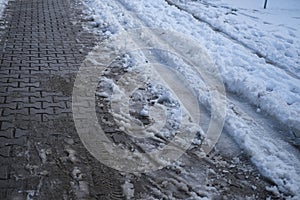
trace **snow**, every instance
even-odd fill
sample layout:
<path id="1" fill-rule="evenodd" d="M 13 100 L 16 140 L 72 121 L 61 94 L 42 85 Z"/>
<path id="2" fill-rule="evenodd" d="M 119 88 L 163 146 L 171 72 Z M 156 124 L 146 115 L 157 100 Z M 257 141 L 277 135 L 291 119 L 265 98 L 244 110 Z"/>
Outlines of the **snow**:
<path id="1" fill-rule="evenodd" d="M 114 34 L 124 29 L 138 28 L 142 26 L 159 27 L 179 31 L 189 35 L 200 42 L 206 47 L 220 71 L 227 89 L 231 92 L 237 93 L 247 97 L 250 102 L 269 114 L 279 119 L 282 123 L 287 124 L 291 127 L 299 129 L 300 120 L 299 116 L 300 110 L 299 102 L 300 88 L 300 81 L 297 77 L 299 73 L 291 75 L 282 69 L 266 63 L 264 59 L 252 55 L 250 51 L 242 46 L 234 43 L 212 30 L 206 25 L 197 21 L 189 15 L 179 11 L 175 8 L 165 8 L 169 6 L 158 1 L 154 2 L 125 2 L 129 10 L 135 10 L 128 15 L 119 11 L 120 8 L 112 3 L 108 4 L 107 9 L 104 3 L 95 1 L 92 6 L 97 9 L 95 13 L 100 24 L 111 24 L 105 34 L 109 35 Z M 162 14 L 153 16 L 152 14 L 156 9 L 160 9 Z M 299 46 L 293 45 L 290 49 L 294 52 L 298 52 Z M 295 69 L 299 69 L 299 64 L 290 66 L 296 66 Z M 298 55 L 293 59 L 298 62 Z M 270 44 L 265 46 L 274 48 Z M 142 19 L 137 22 L 136 18 Z M 190 21 L 195 21 L 195 23 L 190 23 Z M 111 12 L 108 10 L 111 6 Z M 144 24 L 140 22 L 142 20 Z"/>
<path id="2" fill-rule="evenodd" d="M 125 198 L 129 200 L 134 198 L 134 185 L 131 183 L 129 178 L 127 176 L 125 182 L 122 186 L 123 192 L 125 196 Z"/>
<path id="3" fill-rule="evenodd" d="M 127 0 L 111 1 L 85 0 L 94 18 L 100 26 L 99 32 L 108 37 L 114 38 L 124 30 L 146 27 L 152 27 L 176 31 L 186 35 L 201 44 L 208 52 L 221 75 L 229 95 L 241 96 L 257 110 L 257 114 L 264 114 L 279 121 L 296 132 L 300 131 L 300 64 L 299 60 L 300 52 L 300 2 L 295 0 L 283 1 L 276 0 L 268 2 L 267 10 L 262 9 L 263 1 L 243 1 L 231 0 L 207 1 L 171 1 L 155 0 L 149 1 L 145 0 L 133 1 Z M 256 114 L 249 110 L 243 111 L 244 107 L 235 100 L 228 97 L 227 115 L 225 127 L 236 141 L 251 156 L 254 163 L 263 175 L 271 179 L 277 186 L 268 190 L 277 191 L 299 198 L 300 167 L 299 154 L 290 144 L 282 140 L 279 135 L 263 124 L 258 123 L 255 118 Z M 188 81 L 191 88 L 196 90 L 202 81 L 189 66 L 175 58 L 167 60 Z M 199 101 L 206 105 L 209 101 L 209 95 L 205 93 L 198 96 Z M 161 53 L 160 58 L 166 60 L 167 55 Z M 135 57 L 137 63 L 145 57 Z M 178 7 L 168 5 L 174 2 Z M 178 6 L 185 11 L 179 10 Z"/>
<path id="4" fill-rule="evenodd" d="M 250 2 L 251 1 L 243 0 L 217 0 L 213 3 L 217 5 L 228 5 L 228 6 L 241 8 L 248 9 L 253 9 L 262 10 L 264 4 L 264 0 L 254 0 Z M 300 9 L 300 2 L 297 0 L 290 0 L 286 1 L 278 0 L 274 0 L 270 1 L 270 0 L 267 3 L 267 10 L 274 9 L 285 9 L 290 11 L 291 10 L 295 10 L 295 11 Z"/>
<path id="5" fill-rule="evenodd" d="M 9 0 L 0 0 L 0 18 L 1 20 L 2 16 L 5 6 L 6 8 L 7 2 Z"/>
<path id="6" fill-rule="evenodd" d="M 198 2 L 188 3 L 181 3 L 175 0 L 173 1 L 174 2 L 203 20 L 227 35 L 241 44 L 258 53 L 262 56 L 266 58 L 277 66 L 286 70 L 290 73 L 299 78 L 299 68 L 300 64 L 298 58 L 300 54 L 299 50 L 300 44 L 300 29 L 298 28 L 300 25 L 300 5 L 299 1 L 289 1 L 288 3 L 281 1 L 269 1 L 270 5 L 267 10 L 262 9 L 259 2 L 247 1 L 231 1 L 226 0 L 209 3 L 203 4 Z"/>

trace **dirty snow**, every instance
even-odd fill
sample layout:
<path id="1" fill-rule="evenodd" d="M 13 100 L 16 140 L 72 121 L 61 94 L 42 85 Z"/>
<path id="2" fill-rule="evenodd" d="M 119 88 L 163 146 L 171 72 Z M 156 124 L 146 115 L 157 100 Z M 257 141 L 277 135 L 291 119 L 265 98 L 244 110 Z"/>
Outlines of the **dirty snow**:
<path id="1" fill-rule="evenodd" d="M 271 179 L 278 186 L 268 189 L 281 192 L 299 199 L 300 165 L 299 152 L 281 137 L 279 132 L 275 129 L 257 121 L 257 115 L 263 118 L 275 119 L 284 126 L 288 126 L 295 135 L 299 138 L 300 124 L 300 65 L 299 61 L 300 51 L 300 26 L 299 1 L 293 0 L 283 2 L 270 0 L 266 10 L 262 9 L 262 1 L 255 1 L 251 2 L 233 0 L 205 1 L 168 1 L 158 0 L 148 1 L 144 0 L 134 1 L 127 0 L 109 1 L 85 0 L 98 26 L 99 33 L 112 38 L 124 30 L 146 27 L 151 27 L 174 30 L 182 33 L 198 42 L 208 51 L 219 71 L 229 94 L 225 127 L 238 144 L 251 156 L 253 162 L 263 175 Z M 201 78 L 190 72 L 188 66 L 174 58 L 172 63 L 175 69 L 180 71 L 194 89 L 198 87 L 196 83 L 201 82 Z M 245 98 L 250 105 L 255 107 L 256 113 L 249 108 L 230 96 Z M 209 97 L 198 97 L 200 103 L 206 104 Z M 178 6 L 169 6 L 174 3 Z M 165 57 L 162 53 L 161 58 Z M 179 10 L 179 7 L 185 11 Z"/>

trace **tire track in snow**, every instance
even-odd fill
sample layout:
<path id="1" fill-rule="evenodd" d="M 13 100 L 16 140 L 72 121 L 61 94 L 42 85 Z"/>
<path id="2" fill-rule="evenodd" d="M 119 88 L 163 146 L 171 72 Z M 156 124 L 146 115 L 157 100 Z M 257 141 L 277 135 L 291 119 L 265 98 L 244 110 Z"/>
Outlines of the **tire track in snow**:
<path id="1" fill-rule="evenodd" d="M 211 103 L 205 106 L 210 107 L 211 117 L 205 140 L 202 146 L 202 148 L 205 153 L 210 152 L 215 145 L 219 137 L 223 127 L 224 120 L 226 113 L 225 107 L 226 105 L 225 89 L 220 75 L 214 65 L 205 51 L 200 48 L 195 41 L 185 38 L 181 35 L 175 32 L 166 34 L 160 30 L 146 28 L 145 31 L 140 32 L 138 31 L 131 31 L 131 40 L 136 44 L 139 49 L 151 48 L 165 50 L 171 52 L 180 57 L 193 68 L 195 73 L 204 80 L 209 94 L 206 98 L 205 101 Z M 125 9 L 130 17 L 131 15 L 141 27 L 149 27 L 146 22 L 141 19 L 133 12 L 131 12 L 128 6 L 120 0 L 116 0 L 115 2 Z M 181 100 L 183 108 L 187 111 L 188 115 L 193 119 L 194 123 L 198 117 L 192 111 L 191 106 L 186 104 L 187 100 Z M 168 87 L 175 91 L 180 91 L 183 86 L 170 84 Z M 161 77 L 168 77 L 169 73 L 168 74 L 165 69 L 165 75 L 161 73 Z M 158 61 L 154 58 L 151 63 L 155 63 Z M 146 55 L 147 59 L 153 56 Z M 193 88 L 196 92 L 199 88 Z M 187 92 L 181 91 L 182 95 Z"/>
<path id="2" fill-rule="evenodd" d="M 198 16 L 194 14 L 188 10 L 176 4 L 169 0 L 163 0 L 171 6 L 173 6 L 180 10 L 189 14 L 194 18 L 199 21 L 206 24 L 214 31 L 219 33 L 228 39 L 234 42 L 235 43 L 240 45 L 249 50 L 258 57 L 264 59 L 266 63 L 283 70 L 285 73 L 292 77 L 296 79 L 299 79 L 300 77 L 299 75 L 295 74 L 291 71 L 288 68 L 288 67 L 269 58 L 265 55 L 259 51 L 245 43 L 245 42 L 239 40 L 233 36 L 226 32 L 225 32 L 218 28 L 214 26 L 209 22 Z M 211 4 L 206 4 L 209 5 Z M 226 8 L 228 7 L 223 7 Z"/>
<path id="3" fill-rule="evenodd" d="M 226 32 L 221 31 L 221 30 L 214 26 L 209 22 L 194 14 L 188 10 L 174 3 L 170 0 L 164 0 L 168 5 L 173 6 L 179 10 L 187 13 L 200 22 L 202 22 L 208 25 L 211 29 L 212 30 L 220 34 L 231 41 L 249 50 L 255 55 L 256 55 L 260 58 L 263 58 L 267 64 L 269 64 L 282 70 L 286 74 L 295 79 L 300 79 L 300 76 L 289 70 L 287 66 L 282 65 L 282 64 L 275 61 L 273 61 L 266 56 L 259 52 L 259 51 L 248 45 L 244 42 L 239 40 L 233 36 Z M 288 126 L 284 125 L 283 126 L 284 129 L 291 129 L 287 131 L 289 131 L 293 137 L 297 138 L 299 134 L 300 129 L 294 124 L 292 126 L 290 122 L 285 122 L 286 123 L 289 124 Z M 268 114 L 276 118 L 274 119 L 281 124 L 285 123 L 282 120 L 280 120 L 276 114 L 275 116 L 273 112 Z M 218 7 L 210 3 L 203 1 L 201 1 L 201 3 L 207 6 L 216 7 Z M 224 6 L 219 6 L 226 9 L 231 9 L 230 7 Z M 289 141 L 290 145 L 296 145 L 290 141 Z M 231 94 L 229 95 L 233 96 L 237 95 Z M 240 13 L 244 15 L 246 14 Z"/>
<path id="4" fill-rule="evenodd" d="M 238 120 L 238 123 L 234 125 L 235 129 L 229 126 L 226 126 L 228 130 L 232 131 L 231 135 L 240 143 L 250 142 L 255 146 L 248 147 L 250 146 L 243 146 L 253 158 L 254 163 L 259 167 L 262 173 L 268 177 L 273 176 L 273 181 L 279 185 L 283 185 L 282 190 L 288 193 L 292 191 L 285 190 L 283 182 L 286 182 L 282 179 L 281 174 L 275 175 L 276 178 L 274 178 L 274 174 L 270 173 L 273 170 L 268 167 L 275 160 L 267 160 L 263 162 L 262 158 L 266 158 L 270 156 L 278 162 L 277 164 L 280 168 L 284 169 L 288 169 L 293 175 L 289 177 L 291 180 L 296 179 L 292 181 L 295 185 L 299 180 L 299 176 L 296 175 L 300 173 L 294 170 L 300 167 L 300 163 L 298 159 L 297 152 L 294 148 L 279 138 L 274 138 L 275 135 L 269 132 L 267 128 L 262 124 L 256 123 L 254 119 L 247 114 L 248 110 L 246 112 L 238 106 L 237 107 L 238 103 L 231 100 L 228 102 L 231 106 L 232 113 L 231 118 L 226 122 L 232 125 L 232 121 Z M 260 137 L 271 143 L 272 148 L 267 151 L 271 152 L 265 152 L 265 144 L 262 140 L 257 142 L 257 137 L 250 138 L 247 136 L 249 132 L 252 133 L 259 133 Z M 127 7 L 124 3 L 119 0 L 117 1 L 126 9 L 129 15 L 134 17 L 141 24 L 145 26 L 144 21 Z M 280 152 L 290 158 L 288 159 L 284 159 L 279 155 L 275 155 Z M 256 150 L 257 148 L 263 150 L 257 154 Z M 236 110 L 240 110 L 241 111 L 236 113 Z M 276 145 L 277 143 L 282 145 Z M 279 140 L 279 142 L 276 141 Z"/>
<path id="5" fill-rule="evenodd" d="M 257 104 L 254 100 L 253 102 L 253 97 L 248 97 L 245 93 L 241 93 L 246 97 L 247 97 L 250 102 L 249 104 L 253 104 L 252 105 L 261 107 L 262 109 L 270 115 L 275 117 L 278 122 L 283 123 L 288 123 L 288 127 L 294 132 L 294 136 L 296 136 L 300 130 L 299 129 L 297 124 L 292 120 L 287 120 L 283 121 L 279 115 L 294 114 L 290 112 L 285 112 L 282 107 L 279 108 L 279 112 L 276 113 L 271 110 L 268 110 L 268 106 L 269 102 L 271 102 L 276 103 L 276 102 L 268 100 L 264 100 L 263 103 L 261 103 Z M 127 9 L 127 14 L 133 18 L 135 19 L 135 23 L 142 27 L 150 27 L 153 25 L 151 24 L 150 24 L 140 16 L 139 17 L 138 13 L 133 11 L 132 8 L 128 7 L 124 1 L 120 0 L 118 0 L 118 4 L 126 9 Z M 286 72 L 285 70 L 278 68 L 278 69 L 282 70 L 283 74 L 286 74 L 287 77 L 290 77 Z M 299 80 L 298 78 L 292 78 L 290 79 Z M 263 92 L 265 91 L 260 91 L 257 95 L 261 95 L 259 93 Z M 225 37 L 227 39 L 234 42 L 236 41 L 234 41 Z M 260 101 L 259 97 L 256 101 Z M 281 103 L 288 103 L 285 101 Z M 167 3 L 166 0 L 162 1 Z M 252 82 L 251 84 L 257 84 Z M 190 14 L 186 12 L 189 16 Z M 217 32 L 215 33 L 219 33 L 221 32 Z M 181 9 L 176 8 L 179 10 Z M 199 21 L 196 19 L 195 19 L 195 20 Z M 248 50 L 247 47 L 246 50 Z M 248 86 L 247 89 L 249 89 Z M 239 90 L 238 93 L 240 92 Z"/>
<path id="6" fill-rule="evenodd" d="M 257 137 L 252 137 L 250 141 L 256 144 L 251 146 L 246 146 L 248 153 L 252 155 L 255 163 L 261 170 L 265 175 L 271 177 L 275 183 L 279 185 L 283 185 L 282 190 L 288 193 L 291 192 L 293 193 L 298 190 L 288 191 L 288 188 L 291 184 L 295 184 L 299 180 L 297 175 L 299 171 L 293 171 L 297 168 L 300 169 L 299 160 L 295 154 L 290 150 L 293 149 L 290 145 L 286 144 L 282 141 L 278 142 L 283 146 L 278 145 L 276 146 L 278 138 L 274 138 L 274 135 L 268 131 L 266 129 L 263 124 L 258 124 L 255 120 L 248 116 L 248 114 L 241 109 L 237 112 L 239 108 L 235 102 L 231 100 L 231 105 L 230 109 L 232 109 L 231 122 L 237 122 L 233 120 L 238 120 L 239 123 L 234 126 L 231 126 L 233 131 L 232 135 L 239 141 L 243 141 L 245 146 L 249 141 L 248 134 L 251 133 L 253 134 L 258 133 L 265 139 L 272 143 L 274 149 L 269 149 L 265 152 L 265 143 L 259 140 L 257 142 Z M 274 175 L 268 165 L 274 164 L 274 160 L 260 160 L 261 156 L 263 159 L 268 158 L 268 155 L 280 163 L 276 163 L 278 167 L 294 172 L 288 178 L 290 182 L 286 183 L 290 185 L 285 185 L 285 177 L 282 177 L 282 174 Z M 122 10 L 124 10 L 128 15 L 133 17 L 137 22 L 139 24 L 145 25 L 146 22 L 135 14 L 129 7 L 119 0 L 118 3 Z M 282 155 L 286 156 L 290 155 L 289 159 L 282 159 Z M 258 147 L 261 151 L 258 155 L 255 151 Z M 275 155 L 280 151 L 280 155 Z M 260 161 L 266 161 L 261 163 Z"/>

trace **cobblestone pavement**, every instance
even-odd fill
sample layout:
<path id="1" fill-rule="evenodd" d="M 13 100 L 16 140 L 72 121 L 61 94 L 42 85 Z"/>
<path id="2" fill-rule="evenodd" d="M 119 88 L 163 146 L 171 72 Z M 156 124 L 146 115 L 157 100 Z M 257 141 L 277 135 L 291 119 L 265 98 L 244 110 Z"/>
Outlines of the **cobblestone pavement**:
<path id="1" fill-rule="evenodd" d="M 0 199 L 123 199 L 121 186 L 122 182 L 122 176 L 98 162 L 89 154 L 83 146 L 76 132 L 72 118 L 71 99 L 74 79 L 82 61 L 87 53 L 92 47 L 95 40 L 91 34 L 84 31 L 81 26 L 83 22 L 76 17 L 81 14 L 79 10 L 74 8 L 74 3 L 63 0 L 11 0 L 4 14 L 7 25 L 0 39 L 0 109 L 1 113 L 0 132 Z"/>

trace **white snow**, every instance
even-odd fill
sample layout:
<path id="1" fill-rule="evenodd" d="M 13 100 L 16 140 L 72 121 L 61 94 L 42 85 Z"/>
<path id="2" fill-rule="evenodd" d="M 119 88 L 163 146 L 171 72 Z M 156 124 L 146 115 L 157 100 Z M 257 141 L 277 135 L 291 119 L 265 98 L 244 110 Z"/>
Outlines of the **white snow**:
<path id="1" fill-rule="evenodd" d="M 299 68 L 300 64 L 299 57 L 300 53 L 299 49 L 300 45 L 300 13 L 300 2 L 295 0 L 283 1 L 279 1 L 277 0 L 268 2 L 268 7 L 265 11 L 261 5 L 263 2 L 262 0 L 250 1 L 224 0 L 214 1 L 215 2 L 208 1 L 204 4 L 199 2 L 181 3 L 177 0 L 170 0 L 181 7 L 187 10 L 235 40 L 267 58 L 271 62 L 275 63 L 277 67 L 283 68 L 289 73 L 299 78 L 300 76 L 300 72 Z"/>
<path id="2" fill-rule="evenodd" d="M 146 27 L 153 27 L 177 31 L 196 41 L 206 49 L 212 58 L 222 77 L 227 90 L 236 96 L 242 95 L 251 105 L 255 106 L 258 114 L 267 114 L 296 131 L 300 131 L 300 79 L 300 2 L 295 0 L 281 1 L 277 0 L 269 1 L 266 10 L 262 9 L 263 0 L 247 1 L 228 0 L 208 1 L 171 1 L 186 11 L 183 11 L 174 6 L 170 6 L 165 0 L 141 0 L 137 1 L 125 0 L 112 1 L 108 0 L 84 0 L 89 6 L 94 18 L 101 28 L 105 27 L 104 35 L 113 38 L 123 30 Z M 281 139 L 278 135 L 255 120 L 254 115 L 249 109 L 246 113 L 236 100 L 228 99 L 227 115 L 225 127 L 239 144 L 246 150 L 262 174 L 274 181 L 280 191 L 299 199 L 300 166 L 299 153 L 291 145 Z M 167 60 L 187 79 L 192 89 L 197 89 L 202 80 L 186 65 L 174 57 L 173 61 Z M 209 101 L 209 95 L 205 93 L 198 98 L 201 103 L 206 105 Z M 161 54 L 163 60 L 167 55 Z"/>

